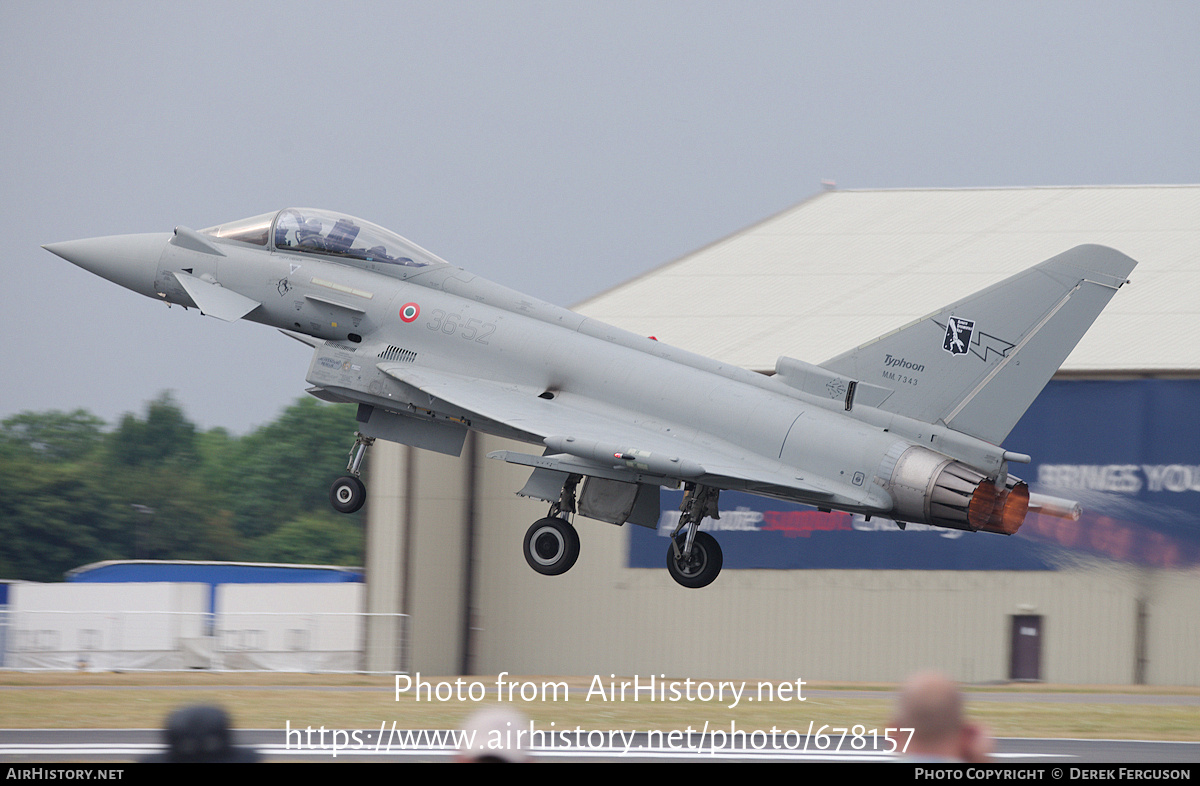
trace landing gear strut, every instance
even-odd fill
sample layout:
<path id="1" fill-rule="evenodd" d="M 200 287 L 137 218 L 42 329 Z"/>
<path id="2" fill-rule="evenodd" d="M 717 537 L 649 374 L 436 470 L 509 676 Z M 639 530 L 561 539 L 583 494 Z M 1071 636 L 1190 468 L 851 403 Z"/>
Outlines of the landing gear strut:
<path id="1" fill-rule="evenodd" d="M 678 525 L 672 533 L 670 546 L 667 553 L 667 568 L 672 578 L 682 586 L 690 588 L 701 588 L 713 583 L 722 568 L 723 556 L 719 543 L 709 534 L 698 530 L 700 522 L 706 517 L 719 519 L 718 500 L 719 490 L 695 484 L 687 484 Z"/>
<path id="2" fill-rule="evenodd" d="M 361 465 L 367 450 L 374 442 L 374 438 L 365 436 L 356 431 L 356 441 L 351 451 L 347 469 L 350 475 L 339 478 L 332 486 L 330 492 L 330 501 L 335 510 L 344 513 L 353 513 L 361 509 L 366 499 L 366 489 L 359 477 Z"/>
<path id="3" fill-rule="evenodd" d="M 527 531 L 522 545 L 526 560 L 532 569 L 543 575 L 560 575 L 568 571 L 575 563 L 579 555 L 580 543 L 577 532 L 565 517 L 575 512 L 575 489 L 582 476 L 570 475 L 564 485 L 558 502 L 551 505 L 548 516 L 533 523 Z"/>

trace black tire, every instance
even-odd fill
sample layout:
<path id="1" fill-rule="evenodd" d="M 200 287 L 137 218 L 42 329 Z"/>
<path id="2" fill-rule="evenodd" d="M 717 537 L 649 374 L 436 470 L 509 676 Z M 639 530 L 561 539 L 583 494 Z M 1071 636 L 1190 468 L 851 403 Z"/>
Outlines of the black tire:
<path id="1" fill-rule="evenodd" d="M 681 585 L 688 588 L 702 588 L 712 583 L 721 571 L 723 560 L 722 550 L 717 540 L 707 533 L 702 531 L 695 534 L 691 556 L 689 560 L 676 559 L 673 545 L 668 547 L 667 560 L 667 568 L 672 578 Z M 679 539 L 681 547 L 685 536 L 680 534 Z"/>
<path id="2" fill-rule="evenodd" d="M 560 575 L 566 572 L 575 564 L 580 552 L 580 542 L 574 527 L 564 519 L 553 517 L 547 517 L 537 521 L 528 529 L 524 539 L 523 550 L 527 562 L 533 570 L 544 575 Z"/>
<path id="3" fill-rule="evenodd" d="M 349 476 L 344 476 L 335 481 L 330 490 L 330 501 L 333 508 L 339 512 L 348 514 L 356 512 L 361 509 L 366 499 L 366 490 L 364 485 L 357 477 Z"/>

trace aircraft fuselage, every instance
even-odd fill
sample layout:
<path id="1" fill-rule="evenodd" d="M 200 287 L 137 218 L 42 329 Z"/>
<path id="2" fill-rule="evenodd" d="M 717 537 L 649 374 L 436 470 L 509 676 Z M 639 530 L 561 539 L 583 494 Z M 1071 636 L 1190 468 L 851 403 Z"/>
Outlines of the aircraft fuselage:
<path id="1" fill-rule="evenodd" d="M 377 437 L 457 455 L 468 428 L 544 446 L 544 455 L 501 451 L 493 456 L 535 468 L 524 492 L 553 503 L 550 517 L 535 523 L 526 539 L 526 558 L 540 573 L 564 572 L 578 553 L 578 539 L 560 515 L 574 510 L 576 482 L 596 478 L 594 515 L 615 523 L 650 524 L 658 518 L 640 490 L 685 483 L 690 493 L 667 562 L 680 584 L 703 587 L 720 571 L 720 549 L 709 535 L 696 539 L 699 520 L 715 514 L 718 489 L 737 489 L 837 509 L 956 528 L 1013 534 L 1030 508 L 1078 517 L 1077 505 L 1038 497 L 1008 473 L 1008 463 L 1030 461 L 979 436 L 1000 441 L 1136 263 L 1111 249 L 1082 245 L 931 316 L 819 366 L 781 357 L 773 378 L 688 352 L 521 294 L 450 265 L 380 227 L 328 212 L 290 209 L 199 232 L 180 227 L 172 234 L 118 236 L 47 245 L 52 252 L 134 291 L 231 321 L 244 317 L 300 336 L 315 349 L 307 378 L 321 399 L 359 403 L 360 450 Z M 332 502 L 341 510 L 357 509 L 365 492 L 356 477 L 335 488 Z M 360 451 L 349 469 L 357 476 Z"/>

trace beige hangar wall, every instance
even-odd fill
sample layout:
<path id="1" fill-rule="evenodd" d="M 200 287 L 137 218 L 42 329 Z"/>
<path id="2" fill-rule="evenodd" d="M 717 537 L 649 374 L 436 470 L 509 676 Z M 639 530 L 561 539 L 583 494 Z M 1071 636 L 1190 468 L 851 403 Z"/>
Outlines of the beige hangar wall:
<path id="1" fill-rule="evenodd" d="M 698 678 L 733 677 L 826 681 L 898 681 L 917 669 L 938 668 L 968 683 L 1007 679 L 1012 614 L 1043 615 L 1042 673 L 1048 683 L 1129 684 L 1137 671 L 1139 598 L 1144 600 L 1146 680 L 1153 684 L 1200 684 L 1195 654 L 1200 633 L 1200 573 L 1169 573 L 1099 564 L 1051 572 L 804 570 L 726 570 L 712 586 L 698 591 L 677 586 L 664 570 L 626 568 L 627 534 L 619 527 L 577 518 L 582 545 L 579 562 L 564 576 L 545 578 L 525 564 L 520 545 L 527 526 L 546 512 L 546 504 L 515 496 L 529 470 L 486 459 L 486 454 L 515 444 L 480 436 L 476 454 L 474 526 L 468 525 L 468 450 L 461 459 L 379 443 L 373 449 L 372 527 L 410 511 L 407 610 L 410 616 L 406 669 L 427 674 L 457 674 L 464 664 L 474 674 L 554 675 L 664 674 Z M 394 585 L 403 578 L 401 549 L 388 551 L 395 570 L 368 560 L 368 576 Z M 402 499 L 408 455 L 416 456 L 414 494 L 407 507 Z M 373 532 L 368 549 L 383 548 Z"/>

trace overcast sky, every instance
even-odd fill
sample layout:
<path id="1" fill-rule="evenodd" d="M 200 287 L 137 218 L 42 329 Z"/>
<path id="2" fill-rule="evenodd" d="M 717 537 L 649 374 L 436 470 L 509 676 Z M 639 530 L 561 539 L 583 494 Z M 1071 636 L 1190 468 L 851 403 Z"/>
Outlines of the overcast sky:
<path id="1" fill-rule="evenodd" d="M 475 273 L 567 306 L 813 196 L 827 179 L 844 188 L 963 187 L 1200 182 L 1200 4 L 1181 2 L 408 2 L 5 2 L 0 62 L 0 201 L 9 229 L 0 290 L 0 419 L 24 410 L 87 408 L 110 422 L 170 389 L 196 423 L 242 433 L 269 420 L 302 393 L 310 350 L 259 324 L 223 322 L 160 304 L 92 276 L 39 248 L 43 243 L 102 235 L 203 227 L 292 205 L 326 207 L 382 224 Z"/>

